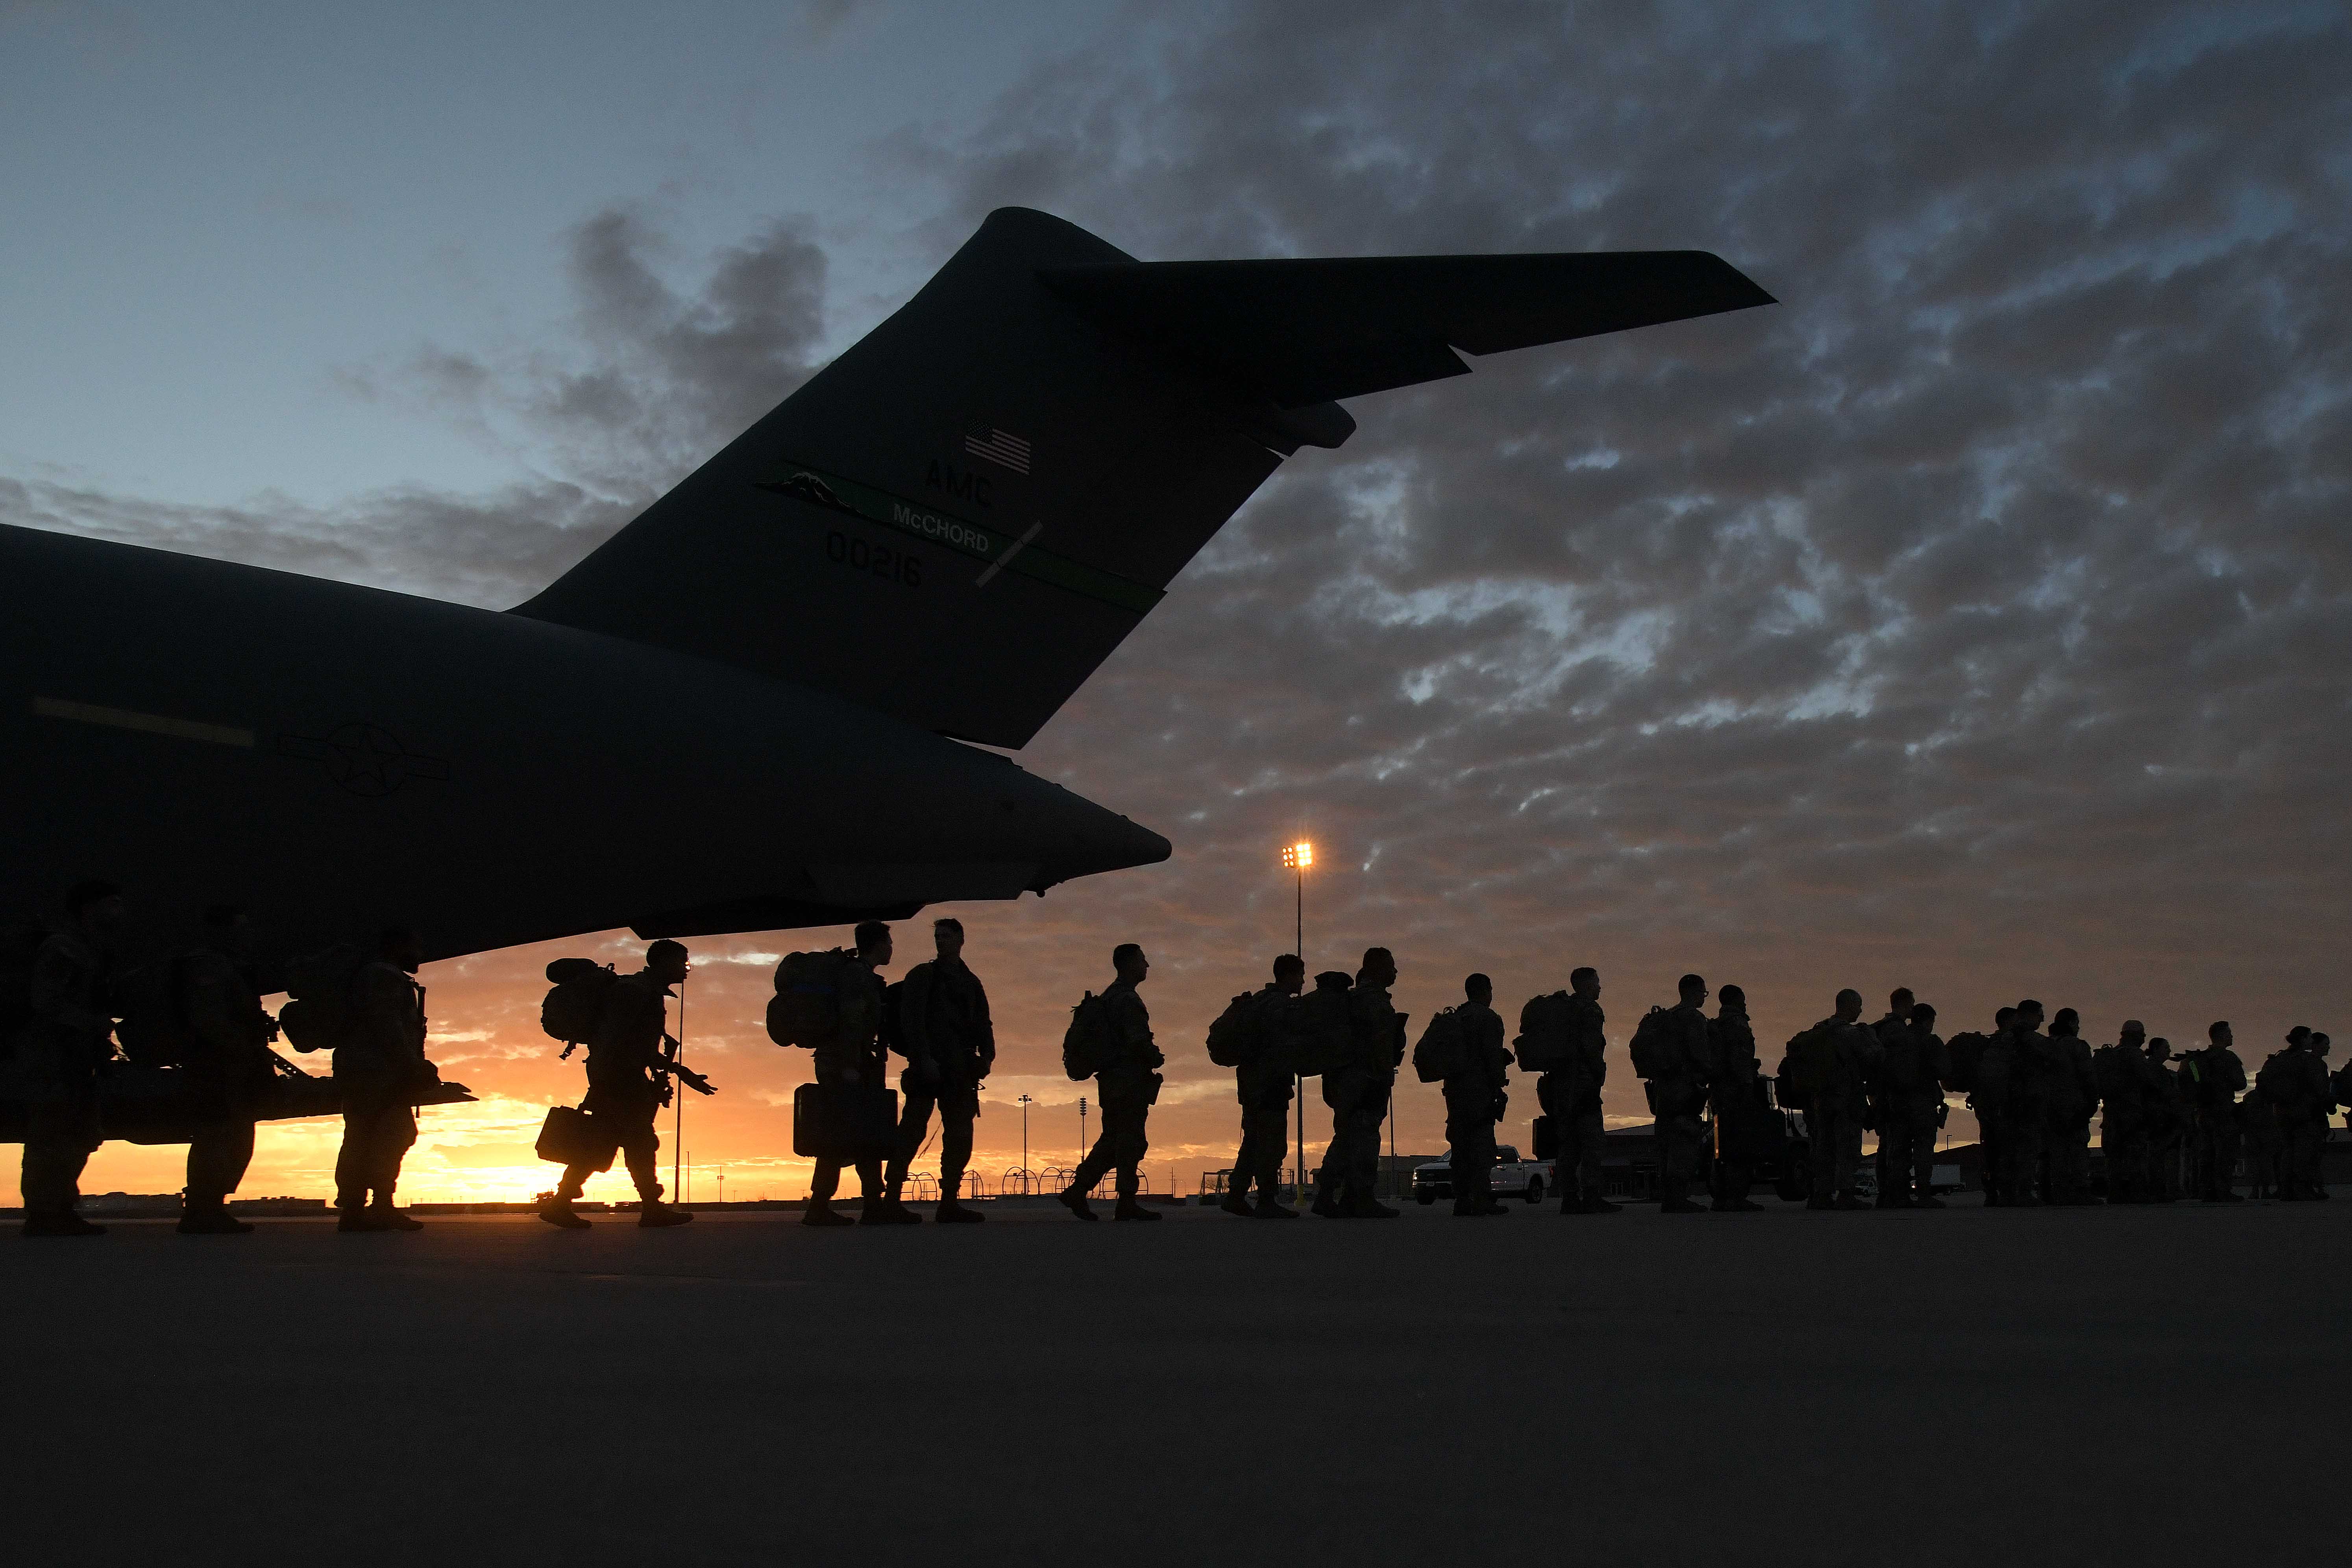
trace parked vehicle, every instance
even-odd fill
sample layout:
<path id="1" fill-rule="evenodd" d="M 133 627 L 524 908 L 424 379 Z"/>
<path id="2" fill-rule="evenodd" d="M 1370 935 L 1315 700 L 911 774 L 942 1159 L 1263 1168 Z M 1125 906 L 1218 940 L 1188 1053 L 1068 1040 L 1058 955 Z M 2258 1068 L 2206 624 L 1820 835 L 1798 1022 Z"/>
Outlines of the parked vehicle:
<path id="1" fill-rule="evenodd" d="M 1520 1196 L 1529 1205 L 1538 1204 L 1553 1184 L 1553 1162 L 1547 1160 L 1522 1160 L 1516 1146 L 1498 1146 L 1491 1186 L 1497 1197 Z M 1435 1160 L 1414 1167 L 1412 1182 L 1412 1195 L 1423 1205 L 1453 1197 L 1451 1163 Z"/>

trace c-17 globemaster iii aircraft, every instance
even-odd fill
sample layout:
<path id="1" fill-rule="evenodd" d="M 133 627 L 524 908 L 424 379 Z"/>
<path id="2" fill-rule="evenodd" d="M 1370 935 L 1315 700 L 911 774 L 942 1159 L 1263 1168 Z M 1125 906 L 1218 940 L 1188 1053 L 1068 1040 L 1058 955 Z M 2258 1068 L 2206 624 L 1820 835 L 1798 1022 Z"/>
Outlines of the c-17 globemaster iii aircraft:
<path id="1" fill-rule="evenodd" d="M 292 954 L 395 921 L 415 926 L 434 959 L 615 927 L 677 937 L 907 917 L 933 900 L 998 900 L 1169 857 L 1163 837 L 980 748 L 1021 748 L 1161 598 L 1171 580 L 1286 456 L 1351 435 L 1340 399 L 1467 372 L 1455 349 L 1481 354 L 1769 303 L 1771 297 L 1716 256 L 1697 251 L 1142 263 L 1055 216 L 999 210 L 910 301 L 541 594 L 504 613 L 66 534 L 0 527 L 0 729 L 9 820 L 0 911 L 42 912 L 81 877 L 122 882 L 152 943 L 208 902 L 255 912 L 265 984 Z"/>

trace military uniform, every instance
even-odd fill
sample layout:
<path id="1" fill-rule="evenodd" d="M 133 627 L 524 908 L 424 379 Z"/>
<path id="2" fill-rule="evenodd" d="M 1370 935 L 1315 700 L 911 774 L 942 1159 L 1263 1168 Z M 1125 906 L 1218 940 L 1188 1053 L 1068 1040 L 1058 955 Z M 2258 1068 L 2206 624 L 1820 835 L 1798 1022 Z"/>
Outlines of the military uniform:
<path id="1" fill-rule="evenodd" d="M 2100 1143 L 2107 1172 L 2107 1199 L 2110 1204 L 2144 1204 L 2152 1201 L 2151 1137 L 2156 1110 L 2153 1101 L 2162 1089 L 2150 1077 L 2158 1071 L 2140 1050 L 2126 1043 L 2106 1046 L 2093 1053 L 2092 1069 L 2098 1085 L 2101 1111 Z"/>
<path id="2" fill-rule="evenodd" d="M 1759 1135 L 1770 1112 L 1763 1100 L 1753 1029 L 1745 1011 L 1727 1005 L 1708 1025 L 1706 1073 L 1715 1127 L 1716 1180 L 1713 1206 L 1725 1211 L 1747 1211 L 1757 1207 L 1748 1198 Z"/>
<path id="3" fill-rule="evenodd" d="M 2247 1084 L 2243 1063 L 2231 1047 L 2216 1044 L 2184 1056 L 2179 1076 L 2193 1105 L 2196 1184 L 2203 1201 L 2222 1203 L 2241 1201 L 2232 1187 L 2240 1150 L 2235 1100 Z"/>
<path id="4" fill-rule="evenodd" d="M 1672 1209 L 1689 1205 L 1689 1187 L 1698 1158 L 1703 1131 L 1700 1116 L 1707 1093 L 1708 1021 L 1698 1004 L 1684 1000 L 1660 1016 L 1660 1073 L 1645 1081 L 1645 1094 L 1654 1115 L 1654 1128 L 1660 1158 L 1659 1191 L 1662 1206 Z"/>
<path id="5" fill-rule="evenodd" d="M 1600 1002 L 1571 993 L 1567 999 L 1569 1065 L 1543 1074 L 1538 1083 L 1538 1100 L 1558 1134 L 1555 1180 L 1560 1190 L 1562 1213 L 1603 1212 L 1610 1207 L 1601 1194 L 1601 1161 L 1606 1141 L 1601 1096 L 1606 1077 L 1604 1013 Z"/>
<path id="6" fill-rule="evenodd" d="M 1943 1108 L 1942 1081 L 1951 1069 L 1944 1041 L 1931 1031 L 1889 1015 L 1874 1030 L 1882 1054 L 1874 1079 L 1874 1116 L 1879 1138 L 1877 1155 L 1878 1205 L 1883 1207 L 1942 1206 L 1932 1192 L 1933 1163 Z"/>
<path id="7" fill-rule="evenodd" d="M 27 1228 L 72 1226 L 82 1169 L 101 1141 L 98 1093 L 99 1068 L 111 1055 L 110 966 L 105 955 L 77 931 L 62 931 L 46 938 L 37 952 L 30 974 L 30 1022 L 18 1039 L 19 1071 L 26 1104 L 26 1127 L 22 1154 L 21 1186 Z"/>
<path id="8" fill-rule="evenodd" d="M 1504 1043 L 1504 1023 L 1489 1005 L 1468 1000 L 1455 1009 L 1460 1035 L 1456 1069 L 1443 1079 L 1454 1214 L 1467 1215 L 1504 1212 L 1493 1194 L 1492 1175 L 1496 1155 L 1495 1124 L 1502 1112 L 1511 1057 Z"/>
<path id="9" fill-rule="evenodd" d="M 657 1114 L 667 1098 L 667 1076 L 664 1068 L 668 986 L 648 972 L 640 972 L 615 982 L 601 1014 L 586 1062 L 588 1089 L 583 1106 L 599 1140 L 621 1154 L 642 1203 L 649 1208 L 659 1205 L 665 1191 L 658 1178 Z M 556 1194 L 564 1203 L 578 1198 L 596 1167 L 584 1163 L 566 1167 Z"/>
<path id="10" fill-rule="evenodd" d="M 2054 1094 L 2061 1079 L 2072 1070 L 2062 1047 L 2038 1029 L 2025 1025 L 2014 1025 L 1987 1056 L 2006 1048 L 2008 1091 L 2005 1105 L 2003 1151 L 2004 1201 L 2020 1206 L 2034 1206 L 2045 1200 L 2039 1184 Z"/>
<path id="11" fill-rule="evenodd" d="M 274 1026 L 246 969 L 229 954 L 205 947 L 178 960 L 177 977 L 192 1043 L 184 1062 L 192 1092 L 207 1114 L 190 1140 L 184 1201 L 189 1222 L 223 1229 L 226 1196 L 239 1186 L 253 1152 L 256 1123 L 275 1075 L 269 1047 Z"/>
<path id="12" fill-rule="evenodd" d="M 2280 1196 L 2299 1202 L 2326 1196 L 2321 1165 L 2326 1136 L 2328 1112 L 2333 1100 L 2333 1087 L 2323 1059 L 2307 1046 L 2294 1046 L 2284 1054 L 2287 1068 L 2283 1093 L 2276 1101 L 2283 1144 Z"/>
<path id="13" fill-rule="evenodd" d="M 1812 1206 L 1857 1206 L 1856 1186 L 1864 1120 L 1867 1113 L 1867 1083 L 1882 1055 L 1874 1032 L 1858 1021 L 1846 1025 L 1833 1016 L 1814 1026 L 1829 1040 L 1826 1080 L 1810 1089 L 1805 1112 L 1809 1141 Z"/>
<path id="14" fill-rule="evenodd" d="M 1116 1173 L 1116 1189 L 1123 1203 L 1131 1204 L 1139 1189 L 1139 1168 L 1148 1150 L 1148 1117 L 1160 1091 L 1164 1057 L 1155 1045 L 1147 1009 L 1133 984 L 1122 979 L 1110 985 L 1099 999 L 1107 1011 L 1108 1052 L 1105 1064 L 1097 1075 L 1102 1126 L 1094 1146 L 1074 1173 L 1073 1190 L 1083 1196 L 1107 1174 Z"/>
<path id="15" fill-rule="evenodd" d="M 415 1141 L 415 1096 L 436 1078 L 424 1052 L 427 1026 L 424 987 L 394 963 L 378 959 L 361 967 L 352 983 L 353 1036 L 334 1051 L 333 1074 L 342 1099 L 344 1131 L 336 1166 L 337 1206 L 347 1217 L 358 1215 L 371 1202 L 389 1209 L 405 1153 Z"/>
<path id="16" fill-rule="evenodd" d="M 854 957 L 842 964 L 838 980 L 839 1026 L 833 1039 L 813 1048 L 813 1067 L 817 1083 L 831 1086 L 855 1081 L 870 1086 L 885 1085 L 885 1053 L 879 1038 L 885 984 L 869 964 Z M 824 1213 L 839 1186 L 843 1160 L 821 1156 L 814 1162 L 810 1190 L 812 1212 Z M 882 1158 L 871 1155 L 855 1162 L 862 1198 L 869 1206 L 869 1217 L 886 1195 Z"/>
<path id="17" fill-rule="evenodd" d="M 2004 1199 L 2000 1097 L 1988 1087 L 1987 1059 L 1995 1044 L 1996 1037 L 1971 1031 L 1956 1036 L 1947 1044 L 1948 1066 L 1945 1089 L 1966 1095 L 1966 1104 L 1978 1122 L 1980 1176 L 1987 1206 L 1998 1206 Z M 2005 1045 L 1998 1060 L 2005 1065 L 2007 1056 Z"/>
<path id="18" fill-rule="evenodd" d="M 914 966 L 900 984 L 899 1020 L 908 1067 L 901 1075 L 903 1107 L 897 1148 L 887 1171 L 887 1190 L 898 1195 L 921 1147 L 935 1107 L 940 1121 L 940 1199 L 944 1206 L 954 1205 L 971 1159 L 981 1085 L 994 1065 L 995 1043 L 986 993 L 977 975 L 959 959 L 929 961 Z"/>
<path id="19" fill-rule="evenodd" d="M 1322 1096 L 1333 1113 L 1333 1131 L 1318 1173 L 1316 1206 L 1327 1214 L 1336 1205 L 1342 1211 L 1363 1213 L 1382 1207 L 1377 1202 L 1380 1131 L 1387 1110 L 1397 1064 L 1402 1057 L 1401 1023 L 1387 990 L 1360 982 L 1348 993 L 1348 1040 L 1339 1067 L 1322 1075 Z"/>
<path id="20" fill-rule="evenodd" d="M 1251 1021 L 1253 1038 L 1249 1057 L 1235 1068 L 1236 1090 L 1242 1114 L 1242 1137 L 1229 1185 L 1228 1203 L 1238 1203 L 1255 1186 L 1263 1204 L 1277 1202 L 1285 1157 L 1288 1148 L 1288 1113 L 1294 1096 L 1293 1059 L 1288 1046 L 1292 1022 L 1286 1012 L 1297 1006 L 1297 999 L 1271 983 L 1253 997 Z"/>
<path id="21" fill-rule="evenodd" d="M 2090 1192 L 2088 1157 L 2090 1121 L 2100 1100 L 2088 1047 L 2076 1034 L 2049 1037 L 2051 1065 L 2042 1121 L 2049 1174 L 2049 1202 L 2074 1207 L 2096 1203 Z"/>

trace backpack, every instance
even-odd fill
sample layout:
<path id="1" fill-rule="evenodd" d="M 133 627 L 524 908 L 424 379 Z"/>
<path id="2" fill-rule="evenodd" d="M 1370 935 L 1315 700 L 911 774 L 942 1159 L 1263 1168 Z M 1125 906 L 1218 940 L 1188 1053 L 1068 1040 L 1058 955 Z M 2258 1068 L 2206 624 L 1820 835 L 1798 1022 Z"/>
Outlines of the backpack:
<path id="1" fill-rule="evenodd" d="M 1530 999 L 1523 1007 L 1519 1022 L 1520 1032 L 1512 1043 L 1517 1065 L 1525 1071 L 1538 1073 L 1563 1070 L 1572 1065 L 1569 1004 L 1571 994 L 1564 990 Z"/>
<path id="2" fill-rule="evenodd" d="M 2304 1098 L 2299 1085 L 2294 1082 L 2294 1063 L 2290 1060 L 2290 1052 L 2281 1051 L 2273 1053 L 2255 1075 L 2254 1089 L 2259 1098 L 2283 1109 L 2292 1109 L 2299 1105 Z"/>
<path id="3" fill-rule="evenodd" d="M 558 1059 L 567 1058 L 577 1046 L 593 1038 L 618 977 L 614 966 L 578 957 L 553 960 L 544 972 L 552 987 L 542 1001 L 541 1028 L 551 1037 L 565 1045 Z"/>
<path id="4" fill-rule="evenodd" d="M 1683 1064 L 1669 1059 L 1666 1009 L 1653 1006 L 1640 1022 L 1629 1045 L 1629 1052 L 1634 1071 L 1638 1077 L 1652 1079 L 1675 1077 Z"/>
<path id="5" fill-rule="evenodd" d="M 768 1035 L 776 1045 L 809 1048 L 835 1042 L 842 1031 L 842 982 L 851 956 L 839 948 L 822 952 L 787 953 L 774 971 L 775 993 L 767 1006 L 766 1024 Z"/>
<path id="6" fill-rule="evenodd" d="M 2141 1098 L 2139 1079 L 2128 1047 L 2118 1044 L 2103 1047 L 2093 1054 L 2093 1068 L 2099 1098 L 2111 1110 L 2123 1110 L 2136 1105 Z"/>
<path id="7" fill-rule="evenodd" d="M 122 1014 L 115 1033 L 127 1058 L 143 1067 L 179 1066 L 186 1061 L 201 1043 L 188 1021 L 185 997 L 187 963 L 184 956 L 178 956 L 134 970 L 117 984 L 117 1004 Z"/>
<path id="8" fill-rule="evenodd" d="M 335 1049 L 347 1043 L 358 1023 L 352 1000 L 356 977 L 369 961 L 369 952 L 356 943 L 342 943 L 293 961 L 286 971 L 289 1000 L 278 1016 L 284 1037 L 299 1053 Z"/>
<path id="9" fill-rule="evenodd" d="M 38 951 L 50 933 L 47 927 L 36 921 L 17 920 L 0 925 L 0 1059 L 13 1054 L 16 1036 L 32 1023 L 30 994 L 32 972 Z"/>
<path id="10" fill-rule="evenodd" d="M 1345 1059 L 1350 1035 L 1349 1000 L 1353 978 L 1341 971 L 1318 973 L 1314 989 L 1297 1003 L 1296 1027 L 1291 1042 L 1296 1071 L 1300 1077 L 1318 1076 L 1336 1070 Z"/>
<path id="11" fill-rule="evenodd" d="M 1088 991 L 1075 1007 L 1063 1041 L 1063 1063 L 1066 1077 L 1076 1082 L 1095 1077 L 1108 1064 L 1112 1045 L 1106 1000 Z"/>
<path id="12" fill-rule="evenodd" d="M 1213 1064 L 1228 1068 L 1239 1068 L 1255 1054 L 1259 1031 L 1255 993 L 1245 993 L 1235 995 L 1209 1027 L 1206 1041 L 1206 1051 Z"/>
<path id="13" fill-rule="evenodd" d="M 1467 1066 L 1460 1021 L 1456 1009 L 1445 1008 L 1433 1015 L 1412 1052 L 1412 1066 L 1421 1083 L 1440 1082 L 1463 1072 Z"/>
<path id="14" fill-rule="evenodd" d="M 1826 1029 L 1818 1025 L 1791 1037 L 1786 1046 L 1778 1080 L 1806 1097 L 1829 1088 L 1835 1079 L 1837 1061 L 1836 1044 Z"/>

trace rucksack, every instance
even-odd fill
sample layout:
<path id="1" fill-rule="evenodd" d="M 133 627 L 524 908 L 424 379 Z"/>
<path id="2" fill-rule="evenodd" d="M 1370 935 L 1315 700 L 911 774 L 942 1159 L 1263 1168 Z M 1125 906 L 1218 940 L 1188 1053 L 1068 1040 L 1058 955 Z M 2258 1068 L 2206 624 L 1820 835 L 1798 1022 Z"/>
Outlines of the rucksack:
<path id="1" fill-rule="evenodd" d="M 352 994 L 358 974 L 370 960 L 368 951 L 355 943 L 342 943 L 290 962 L 286 973 L 289 1000 L 278 1016 L 283 1037 L 299 1053 L 338 1049 L 349 1041 L 357 1023 Z"/>
<path id="2" fill-rule="evenodd" d="M 1445 1008 L 1433 1015 L 1412 1051 L 1412 1066 L 1421 1083 L 1440 1082 L 1463 1072 L 1467 1066 L 1459 1016 L 1454 1008 Z"/>
<path id="3" fill-rule="evenodd" d="M 780 1046 L 810 1048 L 834 1043 L 840 1037 L 842 1026 L 842 983 L 852 955 L 839 948 L 821 952 L 787 953 L 774 971 L 775 992 L 767 1007 L 766 1025 L 770 1038 Z"/>
<path id="4" fill-rule="evenodd" d="M 1228 1068 L 1240 1068 L 1255 1055 L 1260 1031 L 1255 993 L 1245 993 L 1235 995 L 1210 1026 L 1206 1037 L 1206 1051 L 1213 1064 Z"/>
<path id="5" fill-rule="evenodd" d="M 0 924 L 0 1059 L 14 1054 L 16 1037 L 32 1022 L 30 993 L 32 972 L 39 950 L 50 933 L 47 927 L 36 921 L 20 920 Z"/>
<path id="6" fill-rule="evenodd" d="M 544 1033 L 565 1046 L 558 1059 L 567 1058 L 577 1046 L 593 1039 L 618 976 L 614 968 L 583 957 L 554 959 L 544 972 L 552 987 L 542 1001 L 541 1024 Z"/>
<path id="7" fill-rule="evenodd" d="M 1072 1017 L 1063 1041 L 1063 1064 L 1066 1076 L 1076 1082 L 1094 1078 L 1108 1062 L 1111 1044 L 1108 1006 L 1105 999 L 1088 991 L 1072 1010 Z"/>
<path id="8" fill-rule="evenodd" d="M 2279 1107 L 2291 1109 L 2299 1105 L 2304 1098 L 2299 1085 L 2294 1082 L 2294 1066 L 2287 1050 L 2272 1053 L 2255 1076 L 2254 1088 L 2259 1098 Z"/>
<path id="9" fill-rule="evenodd" d="M 1353 978 L 1341 971 L 1318 973 L 1315 990 L 1302 997 L 1296 1006 L 1294 1032 L 1290 1043 L 1297 1073 L 1301 1077 L 1318 1076 L 1337 1070 L 1345 1059 L 1349 1039 L 1349 998 Z"/>
<path id="10" fill-rule="evenodd" d="M 1837 1062 L 1836 1045 L 1826 1029 L 1817 1025 L 1791 1037 L 1786 1046 L 1778 1078 L 1782 1084 L 1794 1087 L 1799 1093 L 1807 1097 L 1828 1088 L 1835 1079 Z"/>
<path id="11" fill-rule="evenodd" d="M 185 996 L 187 961 L 184 954 L 142 967 L 124 976 L 116 988 L 116 1001 L 122 1013 L 115 1033 L 127 1058 L 142 1067 L 176 1066 L 187 1061 L 200 1043 L 188 1020 Z"/>
<path id="12" fill-rule="evenodd" d="M 1518 1035 L 1512 1043 L 1517 1065 L 1525 1071 L 1538 1073 L 1562 1070 L 1571 1066 L 1570 994 L 1563 990 L 1530 999 L 1522 1008 Z"/>
<path id="13" fill-rule="evenodd" d="M 1683 1064 L 1671 1058 L 1667 1032 L 1669 1023 L 1665 1009 L 1653 1006 L 1638 1025 L 1629 1046 L 1629 1052 L 1634 1072 L 1638 1077 L 1653 1079 L 1675 1076 Z"/>

